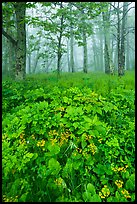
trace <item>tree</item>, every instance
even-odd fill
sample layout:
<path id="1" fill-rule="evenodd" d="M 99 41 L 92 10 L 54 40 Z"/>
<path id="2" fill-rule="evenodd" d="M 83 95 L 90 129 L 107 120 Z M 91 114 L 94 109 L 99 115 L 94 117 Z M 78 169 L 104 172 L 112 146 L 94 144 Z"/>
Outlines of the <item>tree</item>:
<path id="1" fill-rule="evenodd" d="M 15 78 L 16 80 L 23 79 L 25 78 L 26 64 L 26 37 L 25 20 L 26 2 L 11 2 L 10 4 L 12 11 L 14 11 L 16 15 L 16 19 L 15 23 L 16 29 L 16 39 L 15 39 L 3 29 L 2 30 L 2 34 L 12 43 L 13 47 L 15 50 L 16 65 L 15 66 Z M 2 8 L 6 10 L 9 5 L 9 3 L 6 3 L 6 6 Z M 4 15 L 3 18 L 5 17 Z"/>
<path id="2" fill-rule="evenodd" d="M 26 6 L 26 2 L 17 2 L 15 3 L 14 4 L 15 11 L 16 17 L 17 32 L 17 36 L 16 55 L 16 71 L 15 76 L 16 80 L 23 79 L 25 78 L 26 70 L 26 38 L 25 17 Z"/>
<path id="3" fill-rule="evenodd" d="M 11 41 L 12 39 L 8 40 L 10 39 L 8 38 L 3 35 L 3 41 L 5 49 L 4 48 L 5 52 L 3 52 L 3 56 L 7 62 L 7 65 L 5 67 L 5 75 L 14 78 L 15 73 L 15 45 L 14 47 Z M 15 27 L 14 29 L 15 16 L 16 15 L 12 14 L 12 10 L 13 11 L 11 3 L 8 4 L 4 2 L 2 6 L 3 6 L 3 25 L 5 30 L 3 32 L 4 34 L 7 33 L 14 38 L 15 36 Z"/>
<path id="4" fill-rule="evenodd" d="M 70 18 L 70 65 L 72 72 L 75 72 L 74 65 L 74 38 L 73 29 L 72 18 Z M 72 16 L 72 5 L 73 4 L 69 3 L 70 9 L 70 16 Z"/>
<path id="5" fill-rule="evenodd" d="M 102 12 L 103 19 L 104 31 L 104 44 L 105 42 L 104 52 L 105 68 L 105 73 L 110 74 L 110 60 L 111 62 L 110 55 L 110 19 L 109 4 L 106 11 L 107 12 Z"/>
<path id="6" fill-rule="evenodd" d="M 123 11 L 120 10 L 120 4 L 118 1 L 117 8 L 115 8 L 117 13 L 117 42 L 118 58 L 118 76 L 120 76 L 124 75 L 125 65 L 125 41 L 127 33 L 126 26 L 127 28 L 127 21 L 128 5 L 129 5 L 128 2 L 123 2 L 123 7 L 122 5 Z M 120 18 L 120 14 L 122 13 L 122 18 Z"/>
<path id="7" fill-rule="evenodd" d="M 128 2 L 123 2 L 123 12 L 122 19 L 121 34 L 121 45 L 119 53 L 120 56 L 119 57 L 120 63 L 119 61 L 118 74 L 120 76 L 124 75 L 125 65 L 125 41 L 126 33 L 127 17 L 127 13 L 126 15 L 128 8 Z"/>
<path id="8" fill-rule="evenodd" d="M 106 2 L 102 3 L 98 2 L 78 2 L 80 3 L 75 3 L 76 8 L 80 9 L 79 10 L 78 17 L 78 27 L 77 31 L 79 32 L 78 35 L 78 37 L 76 36 L 78 40 L 78 44 L 83 46 L 83 72 L 87 73 L 88 71 L 88 63 L 87 46 L 87 37 L 91 36 L 93 34 L 93 30 L 92 23 L 93 19 L 100 15 L 102 11 L 106 6 L 107 4 Z M 81 35 L 82 37 L 82 43 L 81 40 Z"/>

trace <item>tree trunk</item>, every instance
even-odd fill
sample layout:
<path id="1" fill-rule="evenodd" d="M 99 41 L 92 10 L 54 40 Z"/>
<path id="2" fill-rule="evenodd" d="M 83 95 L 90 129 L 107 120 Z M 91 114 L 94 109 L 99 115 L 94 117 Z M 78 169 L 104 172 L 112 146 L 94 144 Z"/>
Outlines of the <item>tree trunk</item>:
<path id="1" fill-rule="evenodd" d="M 57 72 L 59 76 L 60 73 L 60 67 L 62 54 L 61 53 L 61 39 L 62 37 L 60 32 L 60 35 L 58 39 L 59 40 L 58 43 L 58 51 L 57 58 L 58 56 L 57 61 Z"/>
<path id="2" fill-rule="evenodd" d="M 118 20 L 117 27 L 117 45 L 118 59 L 118 76 L 122 75 L 121 64 L 121 58 L 120 53 L 121 55 L 120 48 L 120 42 L 121 44 L 120 35 L 120 22 L 119 7 L 119 3 L 118 1 L 117 12 L 117 22 Z"/>
<path id="3" fill-rule="evenodd" d="M 68 68 L 68 72 L 71 72 L 70 65 L 69 52 L 69 40 L 68 38 L 67 45 L 67 60 Z"/>
<path id="4" fill-rule="evenodd" d="M 106 74 L 110 74 L 110 56 L 108 44 L 105 36 L 105 48 L 104 53 L 105 51 L 104 55 L 105 61 L 105 72 Z"/>
<path id="5" fill-rule="evenodd" d="M 117 73 L 118 69 L 117 70 L 118 66 L 118 57 L 117 59 L 118 56 L 117 51 L 118 53 L 117 49 L 117 45 L 114 52 L 114 72 Z"/>
<path id="6" fill-rule="evenodd" d="M 129 58 L 130 60 L 129 55 L 129 33 L 126 38 L 127 39 L 126 48 L 126 70 L 130 70 L 130 62 Z"/>
<path id="7" fill-rule="evenodd" d="M 7 46 L 8 40 L 4 37 L 2 35 L 2 75 L 5 76 L 9 76 L 8 63 L 8 51 Z"/>
<path id="8" fill-rule="evenodd" d="M 25 79 L 26 69 L 26 35 L 25 20 L 26 2 L 17 2 L 15 3 L 14 4 L 16 17 L 17 31 L 17 38 L 16 55 L 16 69 L 15 78 L 16 80 L 20 80 Z"/>
<path id="9" fill-rule="evenodd" d="M 83 64 L 83 69 L 84 73 L 87 73 L 87 42 L 85 30 L 83 30 L 83 44 L 84 42 L 83 51 L 83 57 L 84 55 Z"/>
<path id="10" fill-rule="evenodd" d="M 74 67 L 74 48 L 73 50 L 74 46 L 73 48 L 74 44 L 74 42 L 73 29 L 71 25 L 70 30 L 70 65 L 72 72 L 75 72 Z"/>
<path id="11" fill-rule="evenodd" d="M 26 73 L 30 74 L 31 72 L 31 53 L 29 49 L 30 49 L 30 42 L 28 32 L 29 32 L 28 25 L 26 28 L 26 34 L 27 48 L 27 56 L 26 56 L 28 64 L 28 70 L 27 68 Z"/>
<path id="12" fill-rule="evenodd" d="M 97 50 L 96 39 L 93 34 L 92 36 L 93 50 L 93 56 L 94 60 L 93 58 L 94 62 L 94 71 L 97 71 L 99 66 L 98 61 L 99 63 L 99 61 Z"/>
<path id="13" fill-rule="evenodd" d="M 35 57 L 34 65 L 32 73 L 35 73 L 36 71 L 39 58 L 39 51 L 38 49 Z"/>
<path id="14" fill-rule="evenodd" d="M 61 49 L 62 47 L 61 43 L 63 31 L 63 18 L 64 20 L 63 15 L 61 15 L 60 24 L 60 31 L 58 39 L 58 46 L 57 61 L 57 73 L 59 77 L 61 64 L 62 50 Z M 62 2 L 60 2 L 60 8 L 63 8 Z"/>
<path id="15" fill-rule="evenodd" d="M 128 7 L 128 2 L 123 2 L 123 9 L 122 24 L 121 36 L 121 40 L 120 55 L 120 66 L 118 71 L 118 75 L 120 76 L 124 75 L 125 65 L 125 41 L 126 31 L 126 27 L 127 19 L 126 14 Z"/>
<path id="16" fill-rule="evenodd" d="M 105 45 L 104 50 L 104 54 L 105 68 L 105 72 L 106 74 L 110 74 L 110 61 L 111 63 L 110 54 L 110 38 L 109 34 L 110 30 L 110 13 L 108 12 L 108 8 L 106 12 L 107 13 L 102 12 L 103 21 L 104 31 L 104 41 Z"/>
<path id="17" fill-rule="evenodd" d="M 99 35 L 100 39 L 100 59 L 99 62 L 100 60 L 99 70 L 102 71 L 104 66 L 103 57 L 103 40 L 102 31 L 100 28 L 100 37 Z"/>

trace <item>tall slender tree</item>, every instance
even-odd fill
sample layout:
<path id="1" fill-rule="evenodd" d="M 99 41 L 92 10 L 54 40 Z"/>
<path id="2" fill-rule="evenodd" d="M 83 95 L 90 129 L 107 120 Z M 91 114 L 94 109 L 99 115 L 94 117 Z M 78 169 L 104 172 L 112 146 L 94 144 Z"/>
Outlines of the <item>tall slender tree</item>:
<path id="1" fill-rule="evenodd" d="M 111 58 L 110 53 L 110 17 L 109 6 L 108 4 L 106 12 L 102 12 L 103 19 L 104 31 L 104 43 L 105 43 L 104 48 L 104 52 L 105 68 L 105 73 L 110 74 L 110 60 L 111 62 L 110 56 Z"/>
<path id="2" fill-rule="evenodd" d="M 123 13 L 122 18 L 121 33 L 121 41 L 119 55 L 120 55 L 119 58 L 120 61 L 118 69 L 118 75 L 120 76 L 124 75 L 125 67 L 125 44 L 126 32 L 127 18 L 128 2 L 123 2 Z"/>

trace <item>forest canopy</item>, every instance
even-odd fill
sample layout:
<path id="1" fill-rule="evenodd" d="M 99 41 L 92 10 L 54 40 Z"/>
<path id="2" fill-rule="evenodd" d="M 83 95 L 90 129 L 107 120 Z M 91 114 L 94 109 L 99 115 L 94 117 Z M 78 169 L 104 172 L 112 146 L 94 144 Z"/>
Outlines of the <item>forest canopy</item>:
<path id="1" fill-rule="evenodd" d="M 60 72 L 75 72 L 82 71 L 86 73 L 92 71 L 101 71 L 110 74 L 117 74 L 120 76 L 124 75 L 125 70 L 130 70 L 134 69 L 135 35 L 135 17 L 134 2 L 36 2 L 2 2 L 2 15 L 3 19 L 2 32 L 2 74 L 15 79 L 24 79 L 26 74 L 35 73 L 52 72 L 56 71 L 59 75 Z"/>

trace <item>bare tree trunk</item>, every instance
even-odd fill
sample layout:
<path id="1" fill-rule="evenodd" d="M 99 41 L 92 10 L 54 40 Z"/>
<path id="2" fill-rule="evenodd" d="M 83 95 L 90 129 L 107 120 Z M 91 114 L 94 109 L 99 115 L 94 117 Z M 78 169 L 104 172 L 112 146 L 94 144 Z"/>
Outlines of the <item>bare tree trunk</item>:
<path id="1" fill-rule="evenodd" d="M 117 28 L 117 46 L 118 60 L 118 76 L 122 75 L 121 64 L 121 58 L 120 53 L 121 55 L 120 46 L 121 42 L 120 37 L 120 16 L 119 11 L 120 13 L 119 8 L 119 3 L 118 1 L 117 12 L 117 21 L 118 19 Z"/>
<path id="2" fill-rule="evenodd" d="M 111 61 L 110 56 L 111 58 L 110 53 L 110 38 L 109 34 L 110 30 L 109 32 L 110 28 L 110 13 L 108 12 L 108 8 L 107 10 L 104 14 L 104 12 L 102 12 L 103 21 L 104 29 L 104 41 L 105 45 L 104 52 L 105 68 L 105 72 L 106 74 L 110 74 L 110 63 Z"/>
<path id="3" fill-rule="evenodd" d="M 114 71 L 115 73 L 119 70 L 117 68 L 118 66 L 118 58 L 117 51 L 118 53 L 117 48 L 117 46 L 114 53 Z"/>
<path id="4" fill-rule="evenodd" d="M 8 45 L 8 50 L 9 54 L 8 52 L 9 62 L 9 74 L 12 79 L 15 79 L 15 60 L 16 62 L 15 55 L 15 46 L 14 48 L 12 44 L 9 40 Z"/>
<path id="5" fill-rule="evenodd" d="M 126 28 L 127 18 L 126 13 L 128 9 L 128 2 L 123 2 L 123 9 L 122 24 L 121 36 L 121 40 L 120 55 L 120 62 L 121 60 L 118 74 L 120 76 L 124 75 L 125 67 L 125 44 Z"/>
<path id="6" fill-rule="evenodd" d="M 86 33 L 84 29 L 83 31 L 83 45 L 84 43 L 83 50 L 84 59 L 83 62 L 83 69 L 84 73 L 87 73 L 87 42 Z"/>
<path id="7" fill-rule="evenodd" d="M 93 34 L 92 36 L 93 50 L 94 64 L 94 70 L 97 71 L 99 66 L 98 61 L 99 63 L 99 60 L 97 50 L 96 40 Z"/>
<path id="8" fill-rule="evenodd" d="M 30 42 L 28 34 L 28 25 L 27 27 L 26 37 L 27 43 L 27 49 L 28 53 L 27 51 L 27 56 L 26 56 L 28 60 L 28 72 L 30 75 L 31 71 L 31 53 L 29 49 L 30 49 Z"/>
<path id="9" fill-rule="evenodd" d="M 39 58 L 39 50 L 38 48 L 35 58 L 34 65 L 32 73 L 35 73 L 36 71 Z"/>
<path id="10" fill-rule="evenodd" d="M 67 60 L 68 68 L 68 72 L 71 72 L 70 65 L 69 52 L 69 40 L 68 38 L 67 45 Z"/>
<path id="11" fill-rule="evenodd" d="M 8 63 L 8 51 L 7 46 L 8 40 L 4 37 L 2 37 L 2 75 L 5 76 L 9 76 Z"/>
<path id="12" fill-rule="evenodd" d="M 18 80 L 23 79 L 25 78 L 26 70 L 26 36 L 25 19 L 26 3 L 27 2 L 18 2 L 14 3 L 16 17 L 17 29 L 17 38 L 16 55 L 16 68 L 15 79 Z"/>
<path id="13" fill-rule="evenodd" d="M 103 57 L 103 42 L 102 31 L 100 28 L 100 37 L 99 35 L 100 39 L 100 61 L 99 59 L 100 63 L 99 62 L 100 66 L 99 64 L 99 70 L 102 71 L 104 66 Z"/>
<path id="14" fill-rule="evenodd" d="M 73 29 L 71 25 L 70 30 L 70 65 L 72 72 L 75 72 L 74 65 L 74 42 Z"/>
<path id="15" fill-rule="evenodd" d="M 59 77 L 60 71 L 61 61 L 62 53 L 61 47 L 62 49 L 61 43 L 63 31 L 63 18 L 64 20 L 63 16 L 62 14 L 60 21 L 60 31 L 58 39 L 58 46 L 57 61 L 57 73 Z M 60 8 L 63 8 L 62 2 L 60 2 Z"/>
<path id="16" fill-rule="evenodd" d="M 70 65 L 72 72 L 75 72 L 74 65 L 74 41 L 73 26 L 72 21 L 70 21 Z M 72 3 L 69 3 L 70 11 L 70 15 L 72 15 Z"/>
<path id="17" fill-rule="evenodd" d="M 126 46 L 126 70 L 130 70 L 130 62 L 129 58 L 130 60 L 129 55 L 129 33 L 126 37 L 127 41 Z"/>

